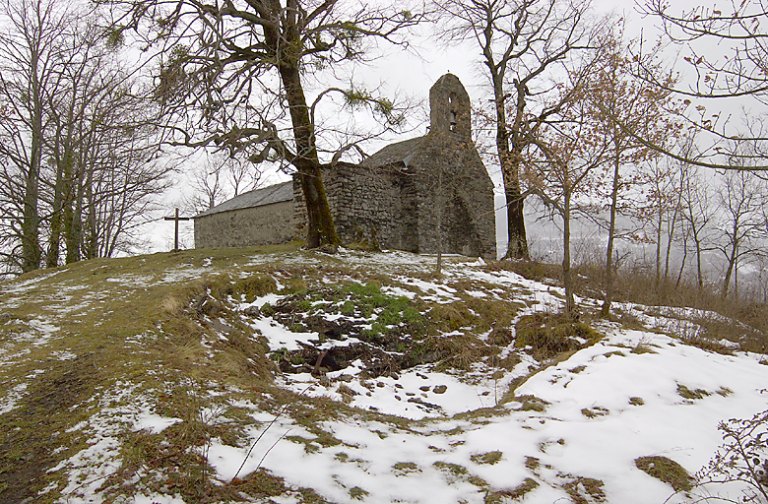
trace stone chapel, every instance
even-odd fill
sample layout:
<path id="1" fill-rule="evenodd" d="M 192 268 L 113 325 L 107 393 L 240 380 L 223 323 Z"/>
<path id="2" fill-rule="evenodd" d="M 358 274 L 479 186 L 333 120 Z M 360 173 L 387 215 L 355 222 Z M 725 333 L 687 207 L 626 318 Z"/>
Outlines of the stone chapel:
<path id="1" fill-rule="evenodd" d="M 458 78 L 450 73 L 441 77 L 430 89 L 430 127 L 426 135 L 387 146 L 358 164 L 340 162 L 325 169 L 323 175 L 328 199 L 342 243 L 365 243 L 387 249 L 396 249 L 420 253 L 436 253 L 441 242 L 443 252 L 496 259 L 495 220 L 493 185 L 472 139 L 470 102 L 468 94 Z M 198 248 L 277 244 L 305 237 L 305 208 L 298 179 L 244 193 L 194 217 L 195 244 Z"/>

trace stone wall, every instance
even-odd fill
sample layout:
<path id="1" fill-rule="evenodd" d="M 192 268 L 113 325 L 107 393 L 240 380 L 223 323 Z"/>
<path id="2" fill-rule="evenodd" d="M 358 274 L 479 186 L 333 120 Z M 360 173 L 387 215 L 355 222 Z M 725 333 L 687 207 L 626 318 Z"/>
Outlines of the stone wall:
<path id="1" fill-rule="evenodd" d="M 212 248 L 268 245 L 288 242 L 294 238 L 295 219 L 293 202 L 287 201 L 258 207 L 228 211 L 195 218 L 195 248 Z"/>
<path id="2" fill-rule="evenodd" d="M 357 165 L 343 163 L 328 169 L 323 172 L 325 188 L 338 233 L 343 243 L 364 243 L 385 248 L 401 248 L 399 217 L 401 204 L 399 179 L 393 175 L 393 170 L 387 168 L 373 169 Z M 294 208 L 296 225 L 295 238 L 306 239 L 306 209 L 298 178 L 294 177 Z"/>
<path id="3" fill-rule="evenodd" d="M 442 252 L 496 259 L 495 219 L 493 185 L 473 142 L 462 131 L 433 130 L 420 141 L 418 150 L 410 157 L 408 168 L 402 163 L 373 167 L 343 163 L 323 171 L 323 178 L 330 206 L 342 244 L 367 243 L 385 249 L 396 249 L 420 253 L 436 253 L 442 240 Z M 295 177 L 294 188 L 295 238 L 306 239 L 306 211 L 300 185 Z M 438 221 L 442 221 L 442 238 L 438 230 Z"/>

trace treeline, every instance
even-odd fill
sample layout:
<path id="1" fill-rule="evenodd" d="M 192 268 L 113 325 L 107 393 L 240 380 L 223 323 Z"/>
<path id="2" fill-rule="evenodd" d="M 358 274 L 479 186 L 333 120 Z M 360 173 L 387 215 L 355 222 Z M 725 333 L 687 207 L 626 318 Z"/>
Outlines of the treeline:
<path id="1" fill-rule="evenodd" d="M 121 60 L 124 55 L 116 50 L 116 35 L 91 6 L 61 1 L 7 0 L 0 5 L 0 117 L 0 250 L 6 271 L 27 271 L 95 257 L 109 257 L 120 251 L 129 250 L 134 240 L 132 232 L 152 203 L 151 197 L 164 189 L 167 166 L 157 161 L 158 129 L 153 125 L 152 104 L 144 99 L 137 79 Z"/>

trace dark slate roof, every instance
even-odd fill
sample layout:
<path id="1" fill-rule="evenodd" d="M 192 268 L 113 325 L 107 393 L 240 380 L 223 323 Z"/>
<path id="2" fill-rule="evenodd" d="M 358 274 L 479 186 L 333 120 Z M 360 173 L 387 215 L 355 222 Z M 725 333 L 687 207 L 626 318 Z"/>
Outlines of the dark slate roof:
<path id="1" fill-rule="evenodd" d="M 216 206 L 197 215 L 195 218 L 216 214 L 229 211 L 258 207 L 281 202 L 290 201 L 293 199 L 293 185 L 292 181 L 282 183 L 273 185 L 244 193 L 237 196 Z"/>
<path id="2" fill-rule="evenodd" d="M 385 147 L 371 156 L 364 160 L 361 164 L 368 167 L 376 167 L 395 164 L 403 162 L 407 167 L 411 158 L 418 150 L 425 137 L 418 137 L 413 139 L 408 140 L 392 144 Z"/>

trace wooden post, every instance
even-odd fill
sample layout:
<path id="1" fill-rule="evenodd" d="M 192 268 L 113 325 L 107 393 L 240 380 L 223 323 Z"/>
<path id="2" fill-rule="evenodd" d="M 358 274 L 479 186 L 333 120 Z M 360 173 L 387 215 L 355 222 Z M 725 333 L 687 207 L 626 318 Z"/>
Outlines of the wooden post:
<path id="1" fill-rule="evenodd" d="M 169 221 L 174 221 L 175 226 L 174 241 L 174 247 L 173 251 L 179 251 L 179 221 L 186 221 L 191 220 L 191 217 L 179 217 L 179 209 L 175 208 L 174 216 L 170 217 L 164 217 L 164 220 Z"/>

